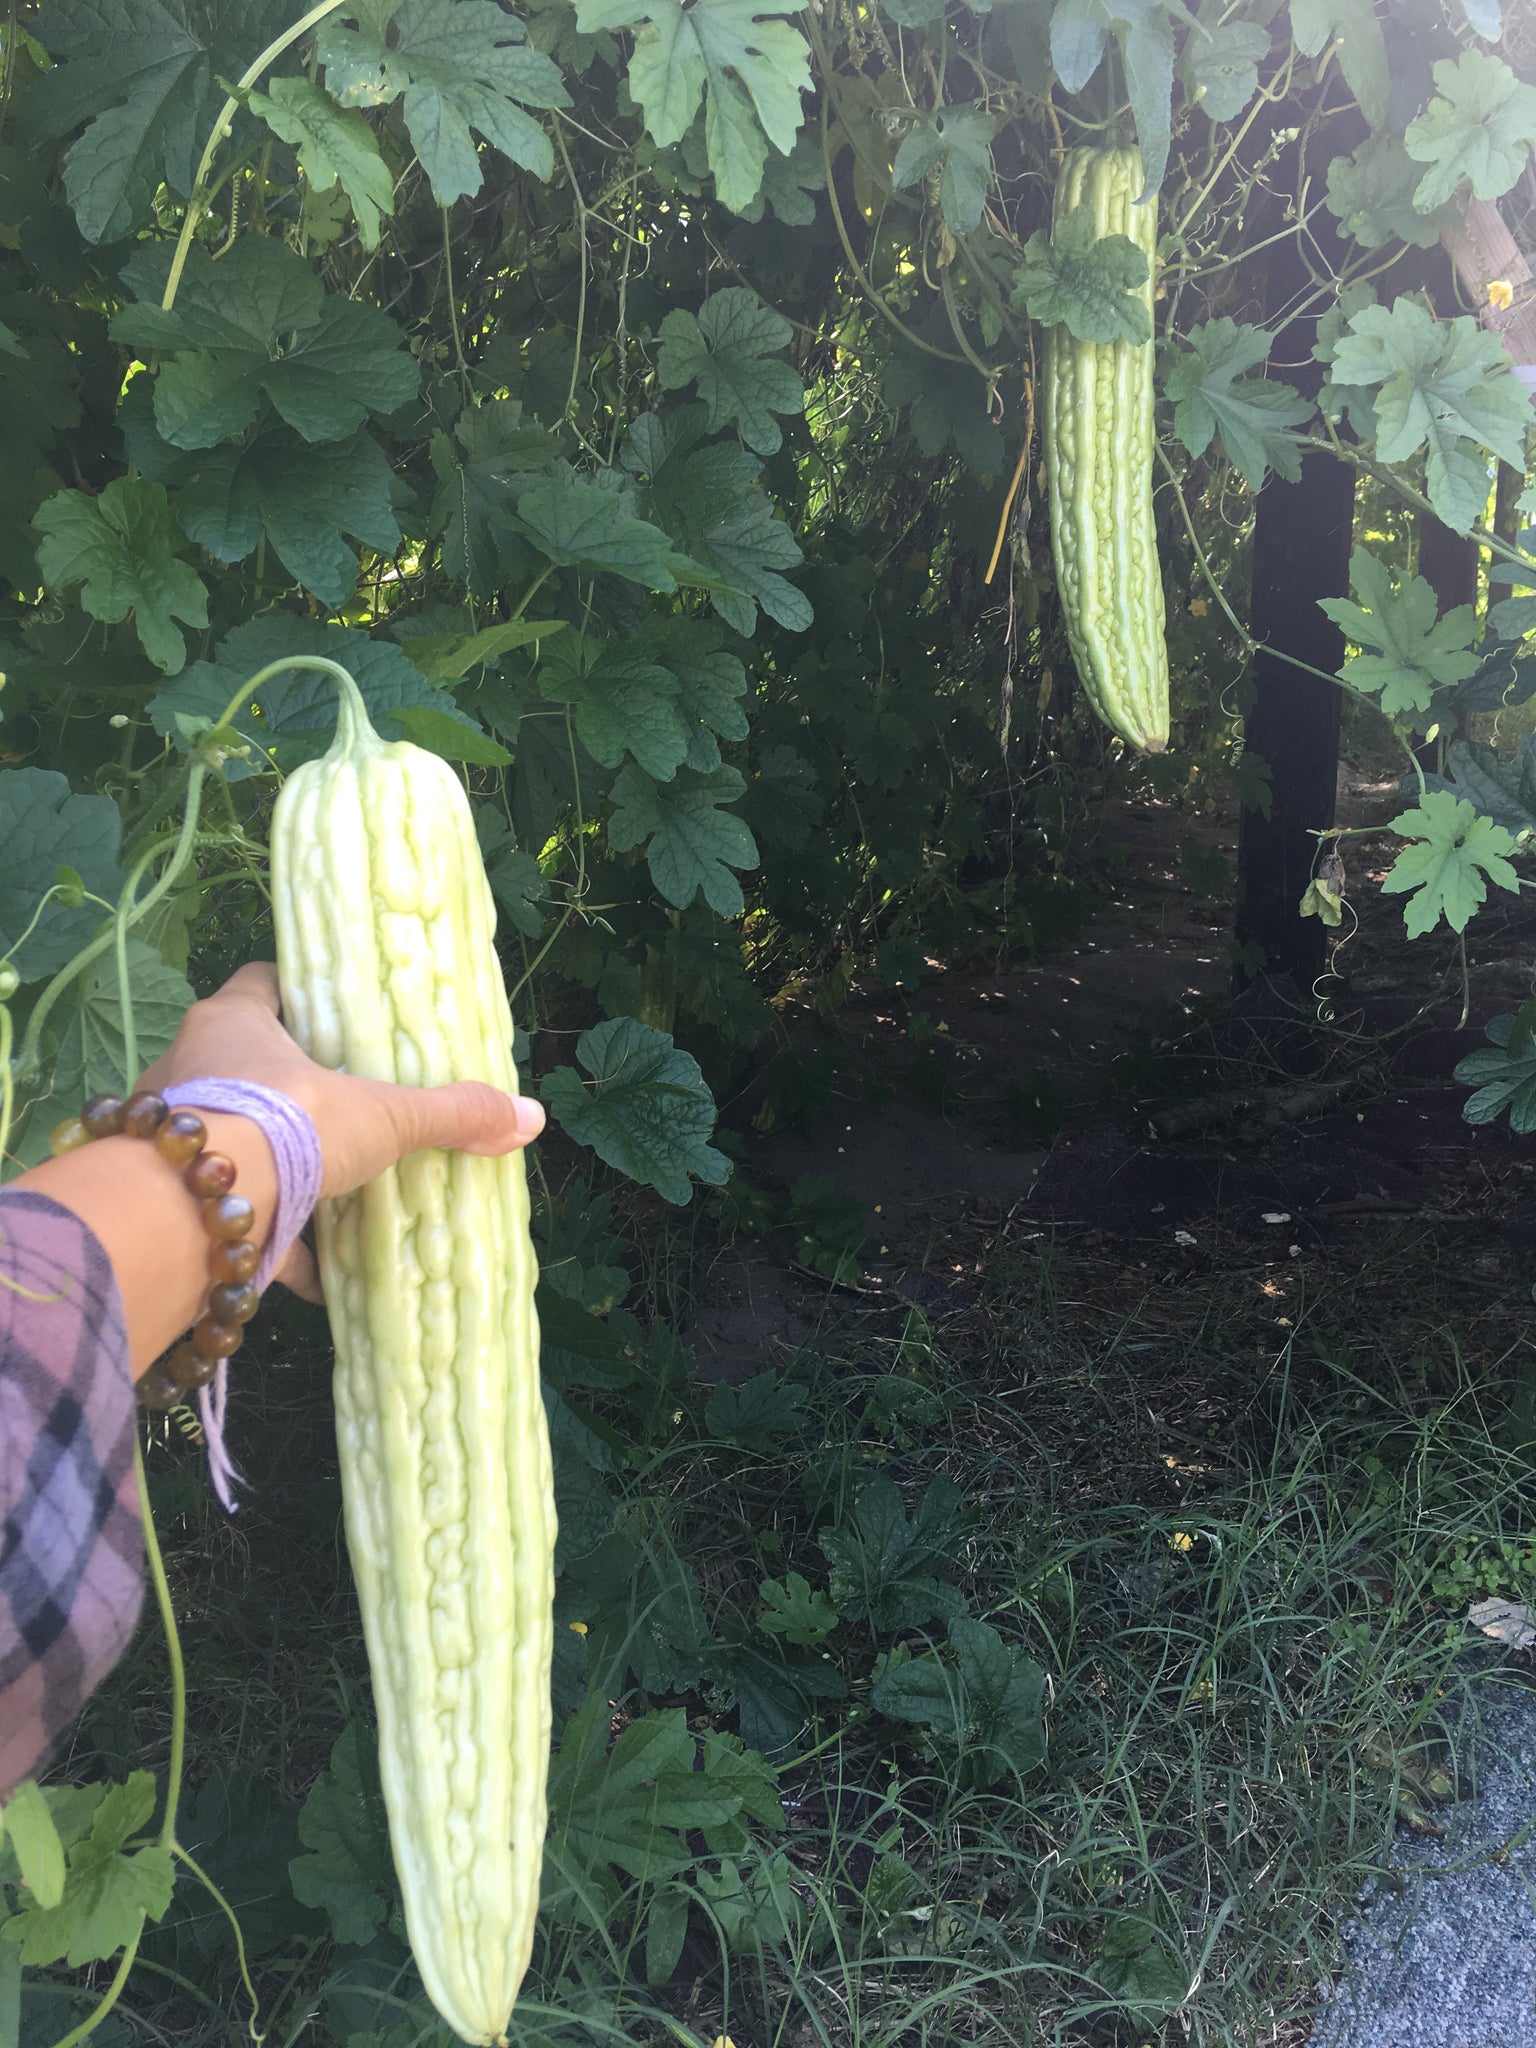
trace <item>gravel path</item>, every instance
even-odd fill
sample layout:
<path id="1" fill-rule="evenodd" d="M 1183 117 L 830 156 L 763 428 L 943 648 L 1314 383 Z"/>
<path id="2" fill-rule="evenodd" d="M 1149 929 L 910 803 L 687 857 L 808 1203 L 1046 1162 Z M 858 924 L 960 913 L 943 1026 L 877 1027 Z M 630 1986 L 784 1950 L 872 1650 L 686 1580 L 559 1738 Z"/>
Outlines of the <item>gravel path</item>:
<path id="1" fill-rule="evenodd" d="M 1406 1882 L 1402 1895 L 1377 1879 L 1363 1893 L 1357 1917 L 1345 1930 L 1348 1964 L 1316 2026 L 1309 2048 L 1536 2048 L 1536 1693 L 1475 1688 L 1485 1708 L 1470 1757 L 1477 1794 L 1437 1815 L 1446 1832 L 1442 1842 L 1398 1830 L 1392 1864 Z"/>

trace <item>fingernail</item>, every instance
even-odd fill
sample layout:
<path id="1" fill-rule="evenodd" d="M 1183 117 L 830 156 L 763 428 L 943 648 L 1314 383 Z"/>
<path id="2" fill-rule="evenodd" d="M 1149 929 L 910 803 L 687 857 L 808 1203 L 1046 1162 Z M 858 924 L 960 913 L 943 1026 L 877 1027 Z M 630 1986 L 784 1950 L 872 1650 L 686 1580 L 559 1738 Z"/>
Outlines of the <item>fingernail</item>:
<path id="1" fill-rule="evenodd" d="M 530 1139 L 538 1136 L 544 1127 L 545 1115 L 542 1106 L 532 1098 L 517 1096 L 513 1098 L 517 1128 L 521 1135 Z"/>

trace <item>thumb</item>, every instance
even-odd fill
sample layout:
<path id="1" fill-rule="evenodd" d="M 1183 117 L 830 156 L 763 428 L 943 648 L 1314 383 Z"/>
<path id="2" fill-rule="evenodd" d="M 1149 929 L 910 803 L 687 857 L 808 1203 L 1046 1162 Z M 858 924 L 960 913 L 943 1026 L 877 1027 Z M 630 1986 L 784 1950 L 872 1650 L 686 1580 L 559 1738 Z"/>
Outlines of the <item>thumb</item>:
<path id="1" fill-rule="evenodd" d="M 510 1095 L 484 1082 L 468 1080 L 430 1088 L 388 1087 L 389 1109 L 402 1153 L 427 1148 L 458 1150 L 479 1155 L 500 1155 L 519 1148 L 538 1136 L 545 1124 L 545 1111 L 535 1098 Z"/>

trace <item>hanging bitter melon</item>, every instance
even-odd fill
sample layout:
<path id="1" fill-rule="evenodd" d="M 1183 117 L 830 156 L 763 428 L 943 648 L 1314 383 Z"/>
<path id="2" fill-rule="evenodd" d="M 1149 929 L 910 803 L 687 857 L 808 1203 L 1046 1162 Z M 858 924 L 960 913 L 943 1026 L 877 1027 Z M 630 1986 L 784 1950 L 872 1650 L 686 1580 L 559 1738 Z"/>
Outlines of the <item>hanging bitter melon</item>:
<path id="1" fill-rule="evenodd" d="M 1071 651 L 1085 691 L 1097 715 L 1132 746 L 1149 754 L 1165 749 L 1169 733 L 1169 681 L 1163 592 L 1153 519 L 1153 343 L 1080 341 L 1060 324 L 1050 329 L 1045 386 L 1044 438 L 1057 584 Z M 1097 237 L 1124 235 L 1147 256 L 1148 276 L 1140 291 L 1151 316 L 1157 229 L 1156 198 L 1137 204 L 1145 180 L 1139 150 L 1083 148 L 1067 152 L 1054 197 L 1056 222 L 1081 205 L 1091 207 Z"/>

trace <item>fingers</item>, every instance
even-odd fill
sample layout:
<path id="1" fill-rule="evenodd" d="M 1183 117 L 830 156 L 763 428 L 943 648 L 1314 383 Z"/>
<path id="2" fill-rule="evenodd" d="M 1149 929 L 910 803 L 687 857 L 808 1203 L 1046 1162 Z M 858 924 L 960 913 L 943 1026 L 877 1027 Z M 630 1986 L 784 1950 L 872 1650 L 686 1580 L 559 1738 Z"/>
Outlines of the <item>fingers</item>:
<path id="1" fill-rule="evenodd" d="M 427 1148 L 459 1150 L 479 1155 L 501 1155 L 524 1146 L 541 1133 L 546 1119 L 541 1105 L 531 1097 L 511 1096 L 481 1081 L 464 1081 L 427 1089 L 388 1087 L 387 1104 L 403 1152 Z"/>
<path id="2" fill-rule="evenodd" d="M 280 1012 L 279 979 L 275 963 L 255 960 L 244 965 L 233 973 L 209 1001 L 227 997 L 253 1002 L 276 1018 Z"/>

